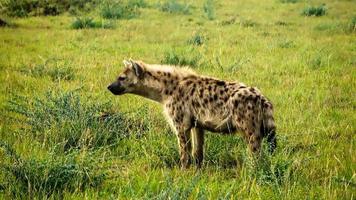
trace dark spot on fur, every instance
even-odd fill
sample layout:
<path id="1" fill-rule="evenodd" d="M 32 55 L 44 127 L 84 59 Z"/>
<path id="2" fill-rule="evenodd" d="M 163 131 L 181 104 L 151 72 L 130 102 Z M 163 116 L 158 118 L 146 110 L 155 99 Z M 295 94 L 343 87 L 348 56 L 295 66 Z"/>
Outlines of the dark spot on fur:
<path id="1" fill-rule="evenodd" d="M 246 86 L 240 86 L 239 89 L 246 88 Z"/>
<path id="2" fill-rule="evenodd" d="M 221 80 L 217 81 L 216 85 L 217 84 L 219 86 L 225 86 L 225 82 L 223 81 L 219 81 Z"/>
<path id="3" fill-rule="evenodd" d="M 193 96 L 194 92 L 195 92 L 195 88 L 192 88 L 190 95 Z"/>
<path id="4" fill-rule="evenodd" d="M 214 94 L 214 97 L 213 97 L 215 101 L 219 98 L 218 97 L 217 94 Z"/>

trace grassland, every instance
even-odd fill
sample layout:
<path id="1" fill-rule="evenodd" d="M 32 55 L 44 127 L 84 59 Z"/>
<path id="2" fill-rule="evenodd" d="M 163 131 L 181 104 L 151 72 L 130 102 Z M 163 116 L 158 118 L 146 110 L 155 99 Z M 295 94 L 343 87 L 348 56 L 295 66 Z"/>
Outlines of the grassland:
<path id="1" fill-rule="evenodd" d="M 355 1 L 336 1 L 229 0 L 224 1 L 191 1 L 171 11 L 169 5 L 150 1 L 132 17 L 121 19 L 105 19 L 101 17 L 99 8 L 85 14 L 100 23 L 111 23 L 109 29 L 104 27 L 73 29 L 72 23 L 77 18 L 67 13 L 56 16 L 17 18 L 6 18 L 13 26 L 0 27 L 0 199 L 18 198 L 111 199 L 356 199 L 356 72 Z M 122 68 L 122 60 L 127 58 L 140 59 L 148 63 L 188 64 L 199 73 L 229 80 L 236 80 L 258 87 L 274 103 L 279 145 L 276 153 L 257 164 L 251 162 L 242 139 L 236 136 L 219 136 L 215 134 L 207 134 L 204 167 L 198 171 L 194 168 L 182 171 L 178 168 L 178 152 L 175 136 L 164 121 L 160 106 L 150 101 L 131 95 L 115 97 L 105 89 Z M 309 6 L 319 6 L 325 3 L 326 14 L 321 17 L 302 15 Z"/>

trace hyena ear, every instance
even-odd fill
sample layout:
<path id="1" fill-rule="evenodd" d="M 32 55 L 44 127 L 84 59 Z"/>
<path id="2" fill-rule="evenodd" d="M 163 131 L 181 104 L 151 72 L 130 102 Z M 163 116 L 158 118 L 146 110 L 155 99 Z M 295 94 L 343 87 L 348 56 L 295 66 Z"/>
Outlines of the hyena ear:
<path id="1" fill-rule="evenodd" d="M 132 64 L 130 61 L 124 60 L 123 61 L 123 65 L 124 63 L 125 67 L 129 67 L 133 65 Z"/>
<path id="2" fill-rule="evenodd" d="M 142 66 L 138 63 L 132 60 L 129 61 L 132 63 L 132 66 L 134 70 L 136 76 L 140 79 L 142 79 L 144 75 L 144 70 L 143 66 Z"/>

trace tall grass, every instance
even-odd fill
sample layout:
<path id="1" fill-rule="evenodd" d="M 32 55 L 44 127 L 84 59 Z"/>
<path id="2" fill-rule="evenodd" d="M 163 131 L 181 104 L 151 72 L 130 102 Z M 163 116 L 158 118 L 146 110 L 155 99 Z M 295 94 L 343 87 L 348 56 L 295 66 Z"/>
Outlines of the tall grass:
<path id="1" fill-rule="evenodd" d="M 23 127 L 30 129 L 34 138 L 41 141 L 44 145 L 51 146 L 56 146 L 61 150 L 66 151 L 75 148 L 97 148 L 108 145 L 115 145 L 121 139 L 129 137 L 141 137 L 149 128 L 148 119 L 140 114 L 141 118 L 137 115 L 133 115 L 111 112 L 111 103 L 103 103 L 99 104 L 86 100 L 84 102 L 76 91 L 63 92 L 59 91 L 47 92 L 43 98 L 38 97 L 32 99 L 22 96 L 15 96 L 9 101 L 8 106 L 9 110 L 25 117 L 27 126 Z"/>
<path id="2" fill-rule="evenodd" d="M 5 152 L 5 156 L 8 158 L 6 163 L 1 164 L 0 168 L 5 177 L 3 184 L 2 182 L 4 188 L 11 191 L 11 198 L 38 198 L 61 197 L 64 191 L 72 192 L 80 190 L 84 190 L 87 188 L 100 186 L 105 178 L 105 174 L 101 171 L 97 171 L 98 164 L 98 160 L 94 159 L 93 154 L 90 156 L 80 156 L 75 150 L 64 157 L 57 156 L 53 154 L 46 159 L 37 160 L 35 159 L 24 159 L 15 152 L 9 144 L 0 141 L 0 148 Z"/>

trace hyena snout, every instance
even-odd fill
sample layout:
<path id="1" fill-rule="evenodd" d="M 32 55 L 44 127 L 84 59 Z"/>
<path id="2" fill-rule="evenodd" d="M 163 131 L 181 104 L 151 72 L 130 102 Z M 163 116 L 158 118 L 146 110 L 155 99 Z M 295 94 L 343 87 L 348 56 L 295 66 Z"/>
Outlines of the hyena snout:
<path id="1" fill-rule="evenodd" d="M 110 91 L 115 95 L 119 95 L 124 93 L 125 89 L 121 84 L 116 81 L 117 82 L 115 82 L 111 84 L 107 87 L 109 91 Z"/>

